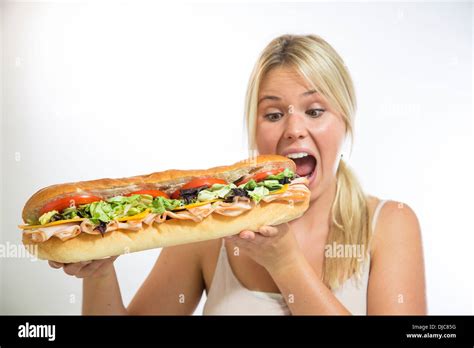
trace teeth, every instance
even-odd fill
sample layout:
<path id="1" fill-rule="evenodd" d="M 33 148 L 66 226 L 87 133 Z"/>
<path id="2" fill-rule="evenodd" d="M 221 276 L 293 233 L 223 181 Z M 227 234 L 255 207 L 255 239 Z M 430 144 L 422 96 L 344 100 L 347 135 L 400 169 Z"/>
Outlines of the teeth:
<path id="1" fill-rule="evenodd" d="M 298 152 L 300 153 L 294 153 L 288 154 L 285 156 L 291 159 L 293 159 L 302 158 L 308 156 L 309 154 L 305 152 Z"/>

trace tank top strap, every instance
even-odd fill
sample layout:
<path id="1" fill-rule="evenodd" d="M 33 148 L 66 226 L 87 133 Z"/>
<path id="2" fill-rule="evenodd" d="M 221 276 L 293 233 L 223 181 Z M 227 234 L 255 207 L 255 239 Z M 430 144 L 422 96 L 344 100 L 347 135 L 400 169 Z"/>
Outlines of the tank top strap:
<path id="1" fill-rule="evenodd" d="M 375 231 L 376 226 L 382 207 L 383 209 L 384 204 L 389 200 L 380 200 L 375 209 L 374 212 L 372 219 L 371 225 L 372 231 L 371 229 L 372 235 Z"/>

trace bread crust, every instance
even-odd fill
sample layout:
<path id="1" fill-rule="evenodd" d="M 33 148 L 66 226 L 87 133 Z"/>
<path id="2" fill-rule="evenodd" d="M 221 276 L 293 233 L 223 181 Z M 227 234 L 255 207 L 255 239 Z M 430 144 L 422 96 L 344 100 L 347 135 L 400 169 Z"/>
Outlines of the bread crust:
<path id="1" fill-rule="evenodd" d="M 136 232 L 131 231 L 119 230 L 107 233 L 103 236 L 83 233 L 76 237 L 63 242 L 57 238 L 52 238 L 42 243 L 33 244 L 23 237 L 23 241 L 28 249 L 40 259 L 66 263 L 70 263 L 97 259 L 150 249 L 214 239 L 236 234 L 243 230 L 255 230 L 264 225 L 278 225 L 295 219 L 303 215 L 309 205 L 310 191 L 304 201 L 292 204 L 284 201 L 274 201 L 269 203 L 261 202 L 252 209 L 236 217 L 229 217 L 218 214 L 211 214 L 199 223 L 191 220 L 168 220 L 163 223 L 154 223 L 146 228 Z"/>
<path id="2" fill-rule="evenodd" d="M 22 212 L 22 218 L 24 223 L 28 223 L 28 221 L 36 221 L 39 217 L 40 210 L 51 201 L 69 196 L 83 194 L 89 194 L 98 196 L 107 199 L 114 196 L 125 194 L 142 189 L 158 189 L 166 192 L 169 194 L 192 178 L 201 177 L 214 177 L 223 179 L 229 182 L 233 182 L 242 176 L 256 172 L 274 169 L 285 168 L 289 168 L 295 171 L 295 163 L 290 159 L 283 156 L 275 155 L 261 155 L 249 159 L 238 162 L 232 165 L 215 167 L 204 170 L 179 170 L 173 169 L 149 174 L 117 179 L 106 178 L 94 180 L 60 184 L 49 186 L 38 191 L 26 202 Z"/>

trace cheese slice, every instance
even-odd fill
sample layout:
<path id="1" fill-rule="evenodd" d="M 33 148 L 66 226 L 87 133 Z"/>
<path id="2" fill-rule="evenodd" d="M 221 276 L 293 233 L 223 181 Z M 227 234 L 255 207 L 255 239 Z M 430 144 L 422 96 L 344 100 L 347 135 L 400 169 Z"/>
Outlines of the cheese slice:
<path id="1" fill-rule="evenodd" d="M 35 229 L 41 227 L 46 227 L 58 225 L 66 223 L 83 221 L 86 218 L 74 218 L 76 219 L 72 219 L 62 220 L 56 221 L 41 225 L 19 225 L 18 227 L 25 230 L 31 229 Z"/>
<path id="2" fill-rule="evenodd" d="M 194 203 L 173 209 L 173 211 L 177 210 L 181 210 L 188 209 L 200 206 L 205 205 L 209 203 L 215 202 L 221 200 L 219 199 L 212 199 L 214 200 L 209 200 L 207 201 Z"/>
<path id="3" fill-rule="evenodd" d="M 18 227 L 21 229 L 25 230 L 41 228 L 53 226 L 72 222 L 79 222 L 84 220 L 87 218 L 74 218 L 76 219 L 72 219 L 62 220 L 56 221 L 42 225 L 19 225 Z M 120 218 L 115 219 L 113 220 L 120 221 L 138 220 L 145 217 L 149 214 L 151 210 L 147 209 L 141 213 L 132 216 L 128 216 Z"/>
<path id="4" fill-rule="evenodd" d="M 273 191 L 270 191 L 270 194 L 276 194 L 285 193 L 283 192 L 287 191 L 289 185 L 287 184 L 285 184 L 281 189 Z"/>
<path id="5" fill-rule="evenodd" d="M 141 213 L 132 216 L 128 216 L 120 218 L 115 219 L 113 220 L 120 221 L 124 221 L 137 220 L 141 219 L 145 217 L 150 213 L 151 209 L 147 209 Z"/>

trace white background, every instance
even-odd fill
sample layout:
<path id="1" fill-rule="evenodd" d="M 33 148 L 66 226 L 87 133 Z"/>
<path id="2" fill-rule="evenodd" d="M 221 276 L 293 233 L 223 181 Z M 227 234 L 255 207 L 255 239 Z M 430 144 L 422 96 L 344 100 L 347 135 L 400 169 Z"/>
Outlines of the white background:
<path id="1" fill-rule="evenodd" d="M 243 132 L 243 104 L 247 81 L 258 54 L 272 38 L 284 33 L 319 34 L 338 50 L 353 76 L 359 101 L 355 143 L 350 161 L 368 193 L 387 199 L 403 201 L 415 210 L 422 226 L 430 314 L 472 314 L 473 274 L 472 177 L 473 143 L 472 88 L 472 3 L 315 3 L 295 4 L 273 3 L 152 5 L 144 3 L 132 5 L 101 2 L 95 4 L 6 2 L 1 7 L 2 92 L 1 143 L 1 243 L 19 245 L 21 233 L 15 226 L 21 222 L 21 210 L 25 202 L 36 190 L 52 184 L 109 177 L 125 177 L 173 168 L 201 168 L 232 163 L 247 156 Z M 49 268 L 46 263 L 11 256 L 0 258 L 0 314 L 80 314 L 81 281 Z M 159 249 L 120 257 L 116 264 L 124 302 L 128 303 L 156 260 Z"/>

